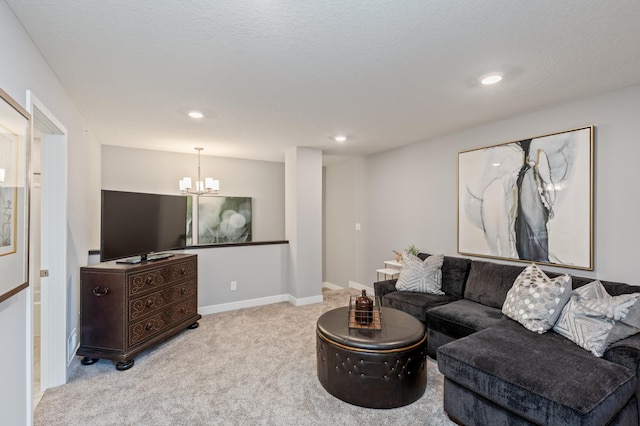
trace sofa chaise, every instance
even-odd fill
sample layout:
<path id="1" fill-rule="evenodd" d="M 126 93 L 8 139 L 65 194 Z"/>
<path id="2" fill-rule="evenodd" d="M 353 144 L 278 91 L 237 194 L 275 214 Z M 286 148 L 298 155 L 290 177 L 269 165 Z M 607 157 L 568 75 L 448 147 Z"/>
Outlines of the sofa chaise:
<path id="1" fill-rule="evenodd" d="M 396 279 L 374 283 L 375 294 L 380 298 L 382 305 L 407 312 L 424 323 L 428 333 L 427 354 L 438 361 L 438 367 L 444 376 L 444 409 L 453 420 L 464 425 L 639 425 L 638 402 L 640 395 L 638 376 L 640 361 L 640 334 L 624 338 L 610 345 L 600 358 L 552 330 L 540 334 L 529 330 L 503 314 L 502 308 L 509 291 L 525 266 L 445 256 L 442 266 L 442 295 L 395 290 Z M 602 281 L 603 286 L 611 296 L 640 292 L 640 287 Z M 571 285 L 574 290 L 590 283 L 595 279 L 571 276 Z M 552 279 L 560 274 L 547 273 Z M 428 255 L 421 253 L 419 257 L 424 260 Z"/>

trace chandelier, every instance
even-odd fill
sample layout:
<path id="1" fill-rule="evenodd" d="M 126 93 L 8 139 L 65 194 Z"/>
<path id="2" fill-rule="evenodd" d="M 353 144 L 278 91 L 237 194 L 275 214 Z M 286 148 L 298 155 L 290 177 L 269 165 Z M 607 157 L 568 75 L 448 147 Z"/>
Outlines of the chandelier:
<path id="1" fill-rule="evenodd" d="M 191 194 L 198 195 L 213 195 L 218 193 L 219 189 L 219 181 L 205 176 L 204 181 L 201 179 L 200 152 L 204 149 L 201 147 L 196 147 L 195 149 L 198 153 L 198 165 L 197 178 L 195 188 L 195 190 L 192 190 L 192 179 L 189 177 L 182 178 L 179 182 L 179 189 L 183 195 Z"/>

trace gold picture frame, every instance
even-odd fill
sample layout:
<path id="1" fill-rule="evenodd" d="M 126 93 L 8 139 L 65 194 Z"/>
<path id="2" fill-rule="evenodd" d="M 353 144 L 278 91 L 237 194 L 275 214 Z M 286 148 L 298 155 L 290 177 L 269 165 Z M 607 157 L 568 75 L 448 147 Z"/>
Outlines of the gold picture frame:
<path id="1" fill-rule="evenodd" d="M 593 223 L 594 195 L 594 126 L 584 127 L 458 153 L 458 250 L 460 254 L 589 270 L 594 269 L 593 250 L 594 228 Z"/>
<path id="2" fill-rule="evenodd" d="M 29 212 L 29 136 L 30 114 L 4 91 L 0 88 L 0 303 L 28 287 L 29 275 L 28 267 L 29 261 L 29 234 L 28 230 Z"/>

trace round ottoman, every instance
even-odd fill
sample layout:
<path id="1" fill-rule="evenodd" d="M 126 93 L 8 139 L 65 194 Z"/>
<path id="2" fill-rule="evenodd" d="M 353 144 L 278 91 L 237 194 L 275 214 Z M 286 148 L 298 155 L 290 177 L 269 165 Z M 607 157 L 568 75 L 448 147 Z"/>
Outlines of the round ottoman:
<path id="1" fill-rule="evenodd" d="M 424 393 L 427 381 L 426 360 L 426 333 L 424 325 L 414 317 L 396 309 L 381 307 L 381 330 L 353 329 L 348 328 L 348 308 L 344 307 L 325 312 L 317 321 L 317 375 L 322 386 L 332 395 L 348 403 L 369 408 L 394 408 L 410 404 L 420 398 Z"/>

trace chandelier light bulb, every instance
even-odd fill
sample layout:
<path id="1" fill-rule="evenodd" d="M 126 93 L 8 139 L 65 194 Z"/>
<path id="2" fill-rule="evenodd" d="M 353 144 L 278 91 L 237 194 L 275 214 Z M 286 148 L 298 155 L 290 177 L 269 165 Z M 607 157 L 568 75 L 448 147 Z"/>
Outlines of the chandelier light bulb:
<path id="1" fill-rule="evenodd" d="M 192 179 L 189 177 L 185 177 L 179 180 L 179 190 L 184 195 L 194 194 L 199 196 L 206 195 L 214 195 L 218 193 L 219 189 L 219 181 L 209 177 L 201 178 L 200 152 L 204 149 L 200 147 L 196 147 L 198 154 L 198 163 L 197 176 L 195 180 L 195 190 L 192 191 Z"/>

